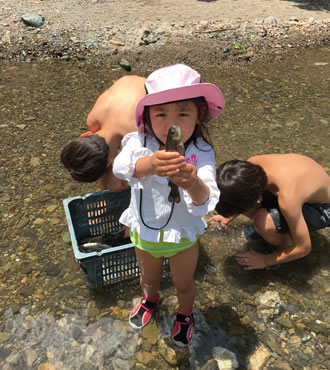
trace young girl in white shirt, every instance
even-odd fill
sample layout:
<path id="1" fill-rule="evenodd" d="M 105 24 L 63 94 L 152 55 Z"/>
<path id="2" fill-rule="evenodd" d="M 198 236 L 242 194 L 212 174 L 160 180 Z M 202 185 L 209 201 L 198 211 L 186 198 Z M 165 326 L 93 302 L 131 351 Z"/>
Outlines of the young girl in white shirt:
<path id="1" fill-rule="evenodd" d="M 142 328 L 148 323 L 159 300 L 159 288 L 162 275 L 163 258 L 168 256 L 172 280 L 177 292 L 179 306 L 172 334 L 174 342 L 180 346 L 187 346 L 192 340 L 194 328 L 194 320 L 192 312 L 196 291 L 194 276 L 199 251 L 198 238 L 203 233 L 205 228 L 202 217 L 215 208 L 219 200 L 219 192 L 215 179 L 215 155 L 208 138 L 207 123 L 222 112 L 225 104 L 223 94 L 213 83 L 200 83 L 200 76 L 196 71 L 185 65 L 179 64 L 156 70 L 147 79 L 145 85 L 147 93 L 137 105 L 136 114 L 137 126 L 144 125 L 144 132 L 135 132 L 127 134 L 122 141 L 122 150 L 116 158 L 113 165 L 113 173 L 119 178 L 128 181 L 131 187 L 131 200 L 129 208 L 121 215 L 120 222 L 130 228 L 130 238 L 135 247 L 138 264 L 141 271 L 140 281 L 144 296 L 131 312 L 129 319 L 130 325 L 135 328 Z M 164 150 L 169 127 L 174 124 L 180 126 L 185 146 L 185 157 L 176 152 L 168 152 Z M 168 197 L 170 190 L 169 181 L 178 186 L 181 199 L 179 203 L 169 202 Z"/>

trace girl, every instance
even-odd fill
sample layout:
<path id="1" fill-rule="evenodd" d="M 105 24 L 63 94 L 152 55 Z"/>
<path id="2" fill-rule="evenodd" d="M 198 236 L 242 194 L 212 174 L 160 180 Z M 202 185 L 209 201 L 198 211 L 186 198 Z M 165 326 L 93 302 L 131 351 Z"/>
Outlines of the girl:
<path id="1" fill-rule="evenodd" d="M 193 338 L 194 320 L 192 312 L 196 289 L 193 277 L 198 259 L 198 237 L 205 231 L 202 217 L 215 208 L 219 198 L 219 192 L 215 179 L 215 154 L 209 142 L 206 123 L 220 114 L 224 107 L 224 99 L 220 90 L 213 84 L 200 82 L 200 76 L 196 71 L 185 65 L 179 64 L 157 70 L 148 77 L 145 84 L 147 93 L 137 105 L 136 114 L 137 126 L 144 125 L 144 132 L 135 132 L 127 134 L 122 141 L 122 150 L 114 161 L 113 170 L 115 176 L 127 181 L 131 186 L 131 200 L 129 208 L 121 215 L 120 222 L 130 228 L 130 237 L 135 247 L 137 259 L 141 272 L 140 281 L 144 296 L 131 312 L 129 321 L 132 328 L 142 328 L 148 323 L 159 300 L 159 287 L 162 274 L 163 258 L 168 256 L 172 280 L 177 292 L 179 306 L 172 334 L 174 342 L 180 346 L 187 346 Z M 170 125 L 180 125 L 185 146 L 185 157 L 176 152 L 165 152 L 164 147 Z M 168 196 L 170 191 L 169 180 L 180 188 L 181 203 L 169 203 Z"/>

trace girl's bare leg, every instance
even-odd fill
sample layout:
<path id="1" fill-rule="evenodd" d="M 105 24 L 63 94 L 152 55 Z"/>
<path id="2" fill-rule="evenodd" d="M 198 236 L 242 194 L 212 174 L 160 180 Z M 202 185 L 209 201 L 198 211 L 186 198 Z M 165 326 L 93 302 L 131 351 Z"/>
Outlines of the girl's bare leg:
<path id="1" fill-rule="evenodd" d="M 196 293 L 196 285 L 194 279 L 194 274 L 196 267 L 198 259 L 199 251 L 199 245 L 197 241 L 193 246 L 181 252 L 174 256 L 169 258 L 169 261 L 171 273 L 171 277 L 174 285 L 177 291 L 177 295 L 179 303 L 178 311 L 186 315 L 191 314 Z"/>
<path id="2" fill-rule="evenodd" d="M 162 276 L 163 262 L 163 258 L 156 258 L 146 252 L 135 247 L 136 255 L 139 267 L 141 271 L 140 282 L 144 295 L 148 297 L 149 300 L 156 300 L 158 297 L 160 282 Z"/>

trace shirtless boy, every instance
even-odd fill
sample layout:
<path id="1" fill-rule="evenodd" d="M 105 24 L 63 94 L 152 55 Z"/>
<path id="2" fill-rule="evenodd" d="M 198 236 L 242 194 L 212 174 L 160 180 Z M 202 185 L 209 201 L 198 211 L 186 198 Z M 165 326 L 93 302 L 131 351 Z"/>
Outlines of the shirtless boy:
<path id="1" fill-rule="evenodd" d="M 124 76 L 118 80 L 107 90 L 99 96 L 87 119 L 87 124 L 89 131 L 76 138 L 67 144 L 63 149 L 61 155 L 61 160 L 65 167 L 70 171 L 71 175 L 75 180 L 83 182 L 91 182 L 99 180 L 101 190 L 108 189 L 114 191 L 119 191 L 123 190 L 127 187 L 127 183 L 115 177 L 112 172 L 112 163 L 118 152 L 122 138 L 125 134 L 137 130 L 135 117 L 136 105 L 145 94 L 144 84 L 145 78 L 137 76 Z"/>
<path id="2" fill-rule="evenodd" d="M 217 221 L 224 225 L 226 225 L 241 213 L 253 220 L 255 228 L 253 238 L 260 236 L 270 244 L 278 248 L 272 254 L 264 254 L 253 251 L 240 254 L 236 257 L 238 263 L 242 265 L 246 270 L 260 269 L 277 264 L 292 261 L 303 257 L 309 254 L 311 250 L 310 231 L 318 230 L 330 226 L 330 178 L 322 166 L 306 156 L 295 154 L 272 154 L 251 157 L 246 161 L 233 160 L 223 163 L 217 170 L 217 182 L 221 193 L 219 202 L 216 208 L 218 215 L 210 218 L 209 222 Z"/>

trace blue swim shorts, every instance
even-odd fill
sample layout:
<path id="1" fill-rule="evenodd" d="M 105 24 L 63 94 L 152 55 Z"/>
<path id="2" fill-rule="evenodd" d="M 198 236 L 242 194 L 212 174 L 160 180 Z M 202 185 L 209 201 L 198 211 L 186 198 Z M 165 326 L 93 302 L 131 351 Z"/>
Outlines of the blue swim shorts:
<path id="1" fill-rule="evenodd" d="M 322 229 L 330 226 L 330 203 L 325 204 L 304 204 L 302 210 L 304 218 L 308 227 L 309 231 L 313 231 Z M 261 203 L 263 207 L 267 209 L 273 220 L 275 225 L 278 232 L 285 233 L 289 232 L 289 228 L 287 223 L 284 217 L 281 212 L 278 202 L 277 197 L 269 191 L 265 191 L 262 196 L 262 200 Z"/>

